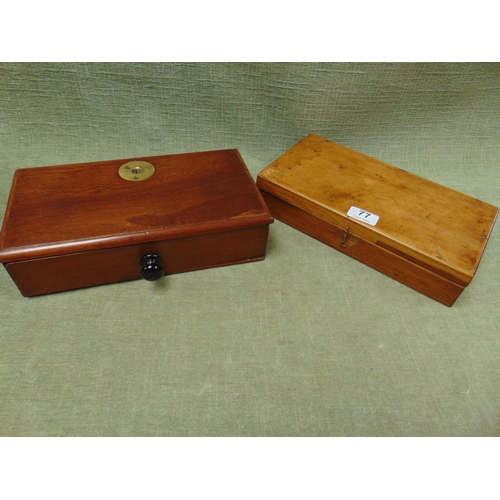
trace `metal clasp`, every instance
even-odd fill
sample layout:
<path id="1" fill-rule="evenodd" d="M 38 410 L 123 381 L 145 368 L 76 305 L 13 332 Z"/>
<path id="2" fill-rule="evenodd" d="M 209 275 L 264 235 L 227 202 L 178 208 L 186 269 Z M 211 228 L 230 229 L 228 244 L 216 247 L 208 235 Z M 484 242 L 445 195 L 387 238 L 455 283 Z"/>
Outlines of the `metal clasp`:
<path id="1" fill-rule="evenodd" d="M 348 226 L 345 231 L 343 235 L 342 239 L 340 243 L 340 246 L 344 247 L 346 246 L 346 242 L 350 234 L 349 231 L 349 226 Z"/>

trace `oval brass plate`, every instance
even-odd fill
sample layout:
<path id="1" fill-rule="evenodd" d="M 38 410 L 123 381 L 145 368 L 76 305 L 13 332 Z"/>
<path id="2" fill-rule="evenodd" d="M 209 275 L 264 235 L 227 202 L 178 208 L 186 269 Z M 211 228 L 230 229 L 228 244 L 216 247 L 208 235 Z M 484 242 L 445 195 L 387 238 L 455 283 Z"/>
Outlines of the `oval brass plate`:
<path id="1" fill-rule="evenodd" d="M 147 179 L 152 176 L 155 172 L 155 167 L 151 164 L 147 162 L 143 161 L 135 160 L 137 161 L 131 161 L 122 165 L 119 169 L 118 173 L 123 179 L 131 181 L 141 181 Z"/>

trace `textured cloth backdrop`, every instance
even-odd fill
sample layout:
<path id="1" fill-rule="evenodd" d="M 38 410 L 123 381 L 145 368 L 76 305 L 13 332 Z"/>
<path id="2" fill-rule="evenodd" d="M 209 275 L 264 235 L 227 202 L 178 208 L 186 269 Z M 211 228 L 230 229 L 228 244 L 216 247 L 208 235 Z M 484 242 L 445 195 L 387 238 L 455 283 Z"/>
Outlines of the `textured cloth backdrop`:
<path id="1" fill-rule="evenodd" d="M 499 228 L 495 229 L 475 279 L 452 308 L 447 308 L 277 221 L 271 227 L 267 258 L 262 262 L 170 276 L 155 284 L 137 281 L 27 299 L 22 297 L 2 266 L 0 276 L 0 435 L 91 436 L 243 436 L 500 435 L 500 282 L 498 278 Z M 500 207 L 500 65 L 492 64 L 17 64 L 0 64 L 0 216 L 4 213 L 15 168 L 238 147 L 253 176 L 302 138 L 312 132 Z"/>

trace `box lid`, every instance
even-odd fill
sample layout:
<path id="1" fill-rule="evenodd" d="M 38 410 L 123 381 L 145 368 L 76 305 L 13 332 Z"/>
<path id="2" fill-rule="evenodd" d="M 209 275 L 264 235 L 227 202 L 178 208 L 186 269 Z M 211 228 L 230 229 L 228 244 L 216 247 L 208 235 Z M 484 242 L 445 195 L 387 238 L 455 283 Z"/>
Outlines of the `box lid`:
<path id="1" fill-rule="evenodd" d="M 351 233 L 424 267 L 450 280 L 465 286 L 471 281 L 479 263 L 499 210 L 493 206 L 325 139 L 312 133 L 258 174 L 257 183 L 260 189 L 337 226 L 344 228 L 348 226 Z"/>
<path id="2" fill-rule="evenodd" d="M 15 172 L 0 239 L 0 262 L 9 262 L 182 237 L 270 224 L 273 220 L 238 151 L 233 149 L 216 151 L 126 159 L 69 165 L 20 169 Z M 119 175 L 119 167 L 131 161 L 144 161 L 154 166 L 154 174 L 145 180 L 126 180 Z"/>

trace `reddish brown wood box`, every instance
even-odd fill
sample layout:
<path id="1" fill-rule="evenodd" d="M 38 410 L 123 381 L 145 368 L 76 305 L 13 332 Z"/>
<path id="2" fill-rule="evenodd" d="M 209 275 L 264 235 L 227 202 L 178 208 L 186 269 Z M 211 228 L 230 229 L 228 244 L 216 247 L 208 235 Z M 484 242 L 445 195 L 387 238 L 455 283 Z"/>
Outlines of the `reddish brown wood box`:
<path id="1" fill-rule="evenodd" d="M 495 207 L 317 136 L 311 134 L 258 174 L 257 184 L 274 217 L 434 299 L 450 307 L 474 277 L 498 213 Z"/>
<path id="2" fill-rule="evenodd" d="M 273 219 L 237 150 L 221 150 L 205 152 L 108 161 L 59 166 L 19 169 L 15 174 L 0 236 L 0 259 L 23 295 L 29 296 L 142 278 L 153 281 L 163 275 L 265 259 L 269 225 Z"/>

